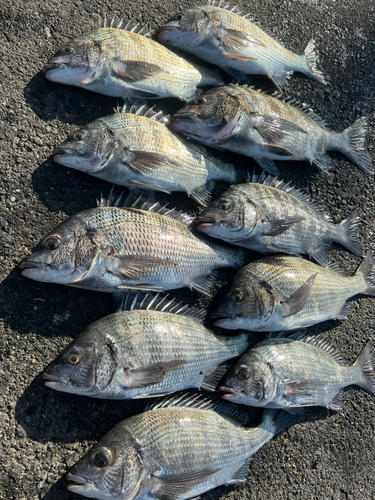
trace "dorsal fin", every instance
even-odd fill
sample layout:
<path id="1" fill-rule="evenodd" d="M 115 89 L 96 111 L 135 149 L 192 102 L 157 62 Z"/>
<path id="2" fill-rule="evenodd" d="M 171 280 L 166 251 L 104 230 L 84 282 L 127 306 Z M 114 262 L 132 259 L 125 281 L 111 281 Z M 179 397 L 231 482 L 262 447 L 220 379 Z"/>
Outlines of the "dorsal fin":
<path id="1" fill-rule="evenodd" d="M 326 123 L 317 113 L 313 111 L 309 104 L 300 102 L 294 99 L 287 96 L 281 92 L 277 90 L 272 92 L 271 96 L 287 104 L 292 106 L 300 111 L 304 113 L 312 119 L 317 123 L 323 127 L 327 127 Z"/>
<path id="2" fill-rule="evenodd" d="M 179 315 L 191 318 L 202 323 L 205 319 L 206 315 L 206 311 L 202 309 L 196 309 L 180 303 L 173 299 L 169 299 L 167 295 L 154 294 L 150 293 L 145 294 L 141 292 L 133 293 L 129 291 L 127 294 L 113 294 L 118 307 L 118 311 L 137 310 L 150 310 Z"/>
<path id="3" fill-rule="evenodd" d="M 99 16 L 99 28 L 111 28 L 120 29 L 139 34 L 146 37 L 151 38 L 151 34 L 148 27 L 145 25 L 141 24 L 141 22 L 135 18 L 131 18 L 130 20 L 126 20 L 125 17 L 119 18 L 115 15 L 110 19 L 108 19 L 105 13 L 101 19 Z"/>
<path id="4" fill-rule="evenodd" d="M 155 402 L 146 407 L 146 410 L 155 410 L 160 408 L 173 407 L 191 408 L 215 411 L 229 417 L 240 424 L 246 425 L 249 420 L 249 416 L 248 412 L 239 406 L 234 404 L 225 402 L 222 400 L 216 400 L 209 397 L 205 397 L 200 394 L 185 392 L 179 394 L 170 396 L 170 395 Z"/>
<path id="5" fill-rule="evenodd" d="M 130 191 L 129 195 L 123 200 L 123 192 L 121 192 L 119 196 L 115 196 L 113 192 L 113 186 L 107 198 L 106 198 L 101 194 L 100 200 L 97 200 L 97 206 L 104 207 L 133 208 L 139 210 L 147 211 L 166 216 L 183 223 L 188 226 L 193 222 L 194 218 L 184 212 L 169 208 L 167 205 L 163 205 L 152 198 L 147 198 L 143 195 L 137 195 L 134 191 Z"/>
<path id="6" fill-rule="evenodd" d="M 271 29 L 266 28 L 253 18 L 253 16 L 249 13 L 245 14 L 239 9 L 237 5 L 232 5 L 224 0 L 207 0 L 207 4 L 216 7 L 227 10 L 236 14 L 240 16 L 246 20 L 252 23 L 264 32 L 268 36 L 278 43 L 280 45 L 284 48 L 284 44 L 269 30 Z"/>
<path id="7" fill-rule="evenodd" d="M 277 189 L 285 192 L 293 196 L 301 201 L 307 205 L 318 214 L 322 217 L 328 222 L 332 222 L 331 217 L 322 210 L 319 206 L 309 199 L 309 197 L 293 186 L 289 183 L 285 183 L 277 177 L 271 175 L 264 171 L 259 175 L 255 174 L 255 170 L 252 175 L 248 172 L 247 178 L 247 182 L 256 183 L 266 185 Z"/>
<path id="8" fill-rule="evenodd" d="M 307 336 L 300 339 L 299 338 L 300 341 L 311 345 L 319 348 L 323 350 L 332 356 L 333 359 L 339 364 L 343 366 L 346 366 L 345 362 L 340 354 L 336 352 L 332 346 L 324 339 L 314 336 Z"/>
<path id="9" fill-rule="evenodd" d="M 167 123 L 170 115 L 164 115 L 162 111 L 155 111 L 155 106 L 149 107 L 145 101 L 138 99 L 134 101 L 126 98 L 124 105 L 122 106 L 117 105 L 117 108 L 113 110 L 117 113 L 124 113 L 133 114 L 151 119 L 159 122 L 163 124 Z"/>

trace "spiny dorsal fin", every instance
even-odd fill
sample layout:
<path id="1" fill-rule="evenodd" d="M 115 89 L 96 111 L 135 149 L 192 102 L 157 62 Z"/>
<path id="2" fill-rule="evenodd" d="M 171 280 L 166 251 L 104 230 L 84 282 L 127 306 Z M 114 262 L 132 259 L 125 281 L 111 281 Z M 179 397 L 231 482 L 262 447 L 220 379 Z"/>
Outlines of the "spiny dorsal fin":
<path id="1" fill-rule="evenodd" d="M 286 104 L 290 105 L 304 113 L 312 119 L 317 123 L 323 127 L 327 127 L 326 123 L 317 113 L 313 111 L 309 104 L 300 102 L 292 98 L 286 96 L 281 92 L 277 90 L 277 91 L 272 92 L 271 96 L 279 100 L 280 100 Z"/>
<path id="2" fill-rule="evenodd" d="M 126 294 L 113 294 L 118 307 L 118 311 L 143 310 L 157 311 L 166 313 L 175 314 L 191 318 L 199 322 L 204 322 L 206 315 L 206 311 L 202 309 L 196 309 L 180 303 L 173 299 L 169 299 L 167 295 L 154 294 L 150 293 L 145 294 L 141 292 L 134 294 L 130 291 Z"/>
<path id="3" fill-rule="evenodd" d="M 255 170 L 252 175 L 249 173 L 246 180 L 248 182 L 266 185 L 282 191 L 293 196 L 301 201 L 307 205 L 319 215 L 324 218 L 328 222 L 332 222 L 331 217 L 322 210 L 319 206 L 309 199 L 309 197 L 293 186 L 289 183 L 285 183 L 277 177 L 271 175 L 264 171 L 259 175 L 255 174 Z"/>
<path id="4" fill-rule="evenodd" d="M 104 28 L 111 28 L 120 29 L 139 34 L 146 37 L 151 38 L 151 34 L 148 27 L 146 25 L 142 25 L 140 21 L 135 18 L 131 18 L 130 20 L 126 20 L 124 15 L 122 19 L 117 18 L 116 14 L 110 19 L 108 19 L 105 13 L 101 19 L 99 16 L 99 27 Z"/>
<path id="5" fill-rule="evenodd" d="M 300 341 L 311 345 L 319 348 L 323 350 L 332 356 L 333 359 L 339 364 L 345 367 L 345 363 L 341 355 L 335 351 L 333 347 L 324 339 L 318 337 L 312 336 L 307 336 L 302 338 L 301 337 Z"/>
<path id="6" fill-rule="evenodd" d="M 145 101 L 138 99 L 136 100 L 126 99 L 123 107 L 118 104 L 116 109 L 113 110 L 117 113 L 124 113 L 133 114 L 151 119 L 159 122 L 163 124 L 167 123 L 170 115 L 164 115 L 162 111 L 155 111 L 155 106 L 149 107 Z"/>
<path id="7" fill-rule="evenodd" d="M 229 417 L 240 424 L 246 425 L 249 420 L 249 415 L 247 411 L 234 404 L 225 402 L 222 400 L 215 400 L 208 397 L 204 397 L 199 393 L 193 393 L 185 392 L 180 394 L 165 397 L 146 407 L 146 411 L 151 410 L 155 410 L 161 408 L 179 407 L 186 408 L 191 408 L 215 411 L 221 414 Z"/>
<path id="8" fill-rule="evenodd" d="M 97 200 L 97 206 L 102 207 L 107 207 L 130 208 L 157 213 L 166 216 L 183 223 L 188 226 L 193 222 L 194 218 L 184 212 L 169 208 L 167 205 L 163 205 L 152 198 L 147 198 L 143 195 L 137 195 L 134 191 L 130 191 L 129 195 L 123 201 L 123 191 L 117 197 L 113 194 L 113 186 L 107 198 L 106 198 L 101 194 L 100 200 Z"/>

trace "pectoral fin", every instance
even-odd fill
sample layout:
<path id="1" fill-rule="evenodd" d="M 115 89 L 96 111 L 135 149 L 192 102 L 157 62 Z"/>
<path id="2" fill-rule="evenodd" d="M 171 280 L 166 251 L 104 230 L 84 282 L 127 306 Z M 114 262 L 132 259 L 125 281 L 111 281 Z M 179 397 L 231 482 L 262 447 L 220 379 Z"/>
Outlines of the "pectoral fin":
<path id="1" fill-rule="evenodd" d="M 226 59 L 233 61 L 234 61 L 244 62 L 252 60 L 256 60 L 256 59 L 249 57 L 236 54 L 230 54 L 226 53 L 221 55 Z"/>
<path id="2" fill-rule="evenodd" d="M 218 37 L 219 41 L 226 50 L 231 51 L 236 50 L 240 50 L 247 46 L 252 45 L 263 45 L 257 38 L 243 32 L 238 31 L 233 29 L 229 29 L 219 28 Z M 252 59 L 253 60 L 255 59 L 247 56 L 247 59 Z"/>
<path id="3" fill-rule="evenodd" d="M 275 236 L 279 235 L 283 233 L 290 227 L 301 221 L 306 219 L 303 217 L 288 217 L 290 218 L 285 218 L 268 222 L 266 224 L 266 228 L 263 235 L 270 236 Z"/>
<path id="4" fill-rule="evenodd" d="M 152 76 L 156 73 L 162 71 L 164 72 L 165 70 L 156 64 L 146 63 L 142 61 L 124 61 L 117 59 L 113 59 L 111 62 L 111 68 L 114 73 L 122 80 L 126 82 L 135 82 L 143 80 Z"/>
<path id="5" fill-rule="evenodd" d="M 262 137 L 264 141 L 270 144 L 276 143 L 282 140 L 287 134 L 291 134 L 297 132 L 308 133 L 296 124 L 287 120 L 277 117 L 258 115 L 255 118 L 255 128 Z"/>
<path id="6" fill-rule="evenodd" d="M 121 278 L 128 278 L 136 280 L 146 276 L 150 274 L 150 271 L 155 270 L 155 268 L 160 268 L 166 265 L 166 260 L 158 257 L 140 256 L 131 255 L 120 257 L 114 255 L 106 257 L 106 263 L 108 271 L 109 271 Z M 171 260 L 167 262 L 171 265 Z M 172 263 L 172 265 L 177 265 L 176 263 Z"/>
<path id="7" fill-rule="evenodd" d="M 187 360 L 176 360 L 178 359 L 166 362 L 162 362 L 151 365 L 137 369 L 128 369 L 124 371 L 124 387 L 135 388 L 142 387 L 156 384 L 161 382 L 166 372 L 174 369 L 187 363 Z"/>
<path id="8" fill-rule="evenodd" d="M 174 500 L 183 497 L 189 497 L 189 492 L 194 490 L 194 486 L 198 483 L 204 482 L 210 476 L 219 471 L 219 469 L 209 469 L 205 470 L 193 471 L 187 473 L 166 475 L 161 476 L 153 475 L 150 477 L 151 494 L 160 500 Z"/>
<path id="9" fill-rule="evenodd" d="M 297 313 L 303 309 L 306 304 L 316 277 L 318 273 L 316 273 L 309 277 L 307 281 L 300 287 L 285 301 L 281 303 L 284 313 L 284 317 L 288 317 L 293 315 Z"/>
<path id="10" fill-rule="evenodd" d="M 122 152 L 123 160 L 132 170 L 139 175 L 147 175 L 151 174 L 154 170 L 164 166 L 170 166 L 178 168 L 178 165 L 166 156 L 153 152 L 131 150 L 125 147 Z"/>

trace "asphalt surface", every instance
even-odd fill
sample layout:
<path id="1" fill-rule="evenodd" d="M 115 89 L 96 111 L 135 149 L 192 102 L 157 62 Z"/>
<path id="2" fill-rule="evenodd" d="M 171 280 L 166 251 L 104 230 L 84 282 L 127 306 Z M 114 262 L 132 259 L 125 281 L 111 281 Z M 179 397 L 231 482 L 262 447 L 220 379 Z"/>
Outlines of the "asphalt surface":
<path id="1" fill-rule="evenodd" d="M 35 500 L 62 500 L 83 498 L 67 491 L 64 475 L 86 450 L 117 422 L 143 409 L 144 402 L 108 402 L 54 392 L 43 385 L 42 371 L 64 346 L 91 322 L 115 311 L 115 303 L 110 295 L 40 283 L 22 277 L 18 265 L 44 235 L 68 216 L 93 206 L 101 191 L 109 192 L 110 186 L 91 177 L 55 164 L 50 153 L 73 130 L 111 112 L 117 100 L 75 88 L 48 82 L 41 71 L 44 63 L 66 41 L 97 26 L 97 13 L 116 13 L 130 17 L 138 16 L 153 29 L 179 10 L 195 2 L 147 1 L 70 0 L 66 2 L 33 0 L 2 0 L 0 10 L 1 65 L 0 94 L 0 200 L 0 357 L 0 499 Z M 204 494 L 204 499 L 311 500 L 375 500 L 375 398 L 355 387 L 345 391 L 342 412 L 316 409 L 257 453 L 251 463 L 248 478 L 243 485 L 222 488 Z M 330 85 L 324 87 L 303 77 L 293 77 L 287 89 L 287 95 L 310 105 L 335 130 L 342 130 L 362 115 L 369 117 L 368 149 L 374 158 L 375 120 L 374 102 L 375 32 L 375 5 L 367 0 L 265 0 L 238 4 L 245 12 L 249 11 L 290 49 L 301 53 L 312 36 L 320 53 L 321 67 Z M 340 155 L 332 154 L 332 168 L 330 177 L 304 163 L 282 164 L 283 178 L 291 181 L 339 221 L 358 208 L 362 219 L 360 238 L 365 248 L 374 246 L 374 181 Z M 374 336 L 375 299 L 361 296 L 351 302 L 348 320 L 328 322 L 313 328 L 339 350 L 348 364 L 353 362 L 368 338 Z M 338 247 L 328 255 L 349 274 L 353 273 L 361 260 Z M 211 298 L 201 298 L 189 291 L 182 290 L 175 295 L 191 304 L 207 306 Z M 173 195 L 170 203 L 196 214 L 198 208 L 183 195 Z M 254 162 L 247 158 L 241 164 L 254 168 Z M 175 101 L 168 106 L 178 110 L 179 104 Z"/>

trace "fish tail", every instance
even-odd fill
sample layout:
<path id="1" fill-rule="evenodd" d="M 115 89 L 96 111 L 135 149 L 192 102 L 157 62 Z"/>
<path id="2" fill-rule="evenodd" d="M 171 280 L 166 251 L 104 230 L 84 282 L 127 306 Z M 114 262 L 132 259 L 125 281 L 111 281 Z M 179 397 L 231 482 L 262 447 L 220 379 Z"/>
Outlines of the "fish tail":
<path id="1" fill-rule="evenodd" d="M 361 264 L 357 270 L 355 274 L 356 276 L 361 275 L 365 283 L 365 289 L 361 292 L 367 295 L 375 297 L 375 271 L 373 257 L 371 249 L 369 249 L 366 254 Z"/>
<path id="2" fill-rule="evenodd" d="M 359 168 L 369 175 L 374 175 L 374 169 L 369 155 L 365 148 L 367 128 L 368 128 L 368 119 L 365 117 L 361 117 L 355 121 L 352 125 L 344 130 L 341 135 L 343 140 L 341 146 L 340 151 L 346 156 Z"/>
<path id="3" fill-rule="evenodd" d="M 307 62 L 308 68 L 305 74 L 315 81 L 316 81 L 325 85 L 328 84 L 322 72 L 318 67 L 318 57 L 315 46 L 315 42 L 312 38 L 307 45 L 303 54 Z"/>
<path id="4" fill-rule="evenodd" d="M 375 395 L 375 384 L 374 361 L 374 346 L 370 340 L 365 346 L 358 357 L 353 366 L 354 367 L 358 367 L 361 373 L 360 380 L 355 383 L 371 394 Z"/>
<path id="5" fill-rule="evenodd" d="M 360 223 L 359 211 L 355 210 L 348 218 L 344 220 L 339 224 L 338 228 L 341 234 L 340 243 L 357 256 L 362 257 L 364 256 L 364 251 L 362 246 L 359 240 L 358 235 Z"/>

